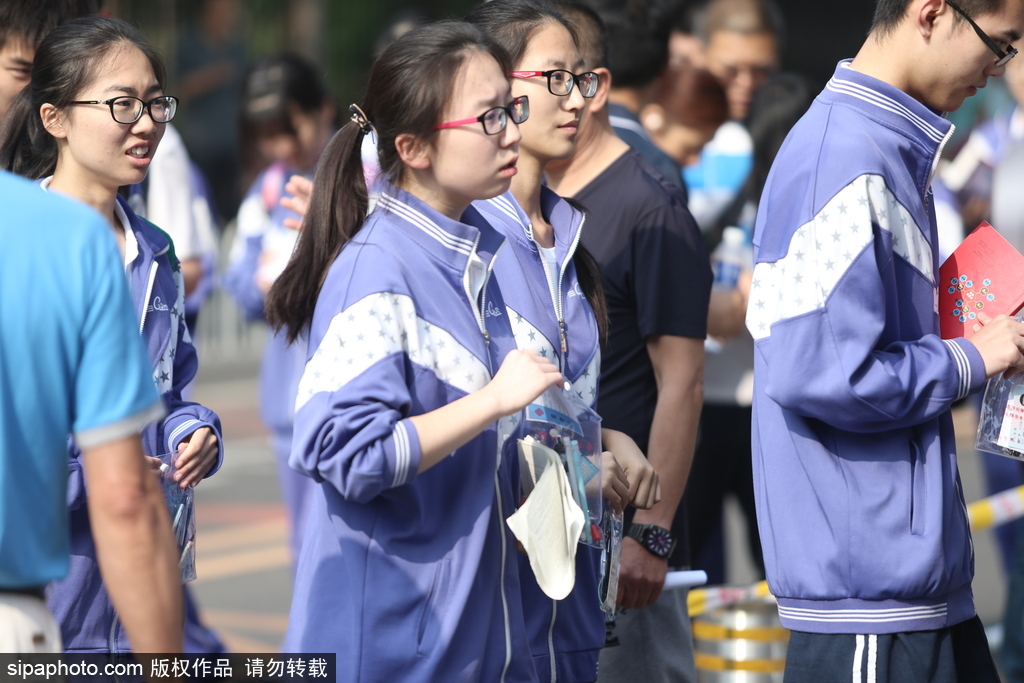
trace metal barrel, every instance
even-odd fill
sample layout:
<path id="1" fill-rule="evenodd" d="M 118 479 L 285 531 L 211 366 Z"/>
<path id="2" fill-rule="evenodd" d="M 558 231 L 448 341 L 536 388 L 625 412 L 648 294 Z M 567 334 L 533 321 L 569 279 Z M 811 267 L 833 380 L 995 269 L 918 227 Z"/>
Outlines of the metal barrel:
<path id="1" fill-rule="evenodd" d="M 695 657 L 698 683 L 782 683 L 789 631 L 781 626 L 776 605 L 762 602 L 743 602 L 714 610 L 694 619 L 692 626 L 695 645 Z"/>

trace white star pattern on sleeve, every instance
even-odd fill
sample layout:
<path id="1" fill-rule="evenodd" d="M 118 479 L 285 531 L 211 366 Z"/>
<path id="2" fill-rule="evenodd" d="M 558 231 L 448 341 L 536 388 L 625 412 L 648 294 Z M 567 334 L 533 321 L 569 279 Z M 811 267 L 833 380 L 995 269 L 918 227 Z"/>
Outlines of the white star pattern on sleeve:
<path id="1" fill-rule="evenodd" d="M 380 360 L 397 352 L 404 352 L 412 362 L 432 372 L 441 380 L 467 393 L 471 393 L 483 387 L 491 378 L 487 366 L 462 345 L 448 332 L 426 321 L 417 315 L 413 300 L 407 294 L 377 293 L 366 297 L 334 316 L 325 335 L 306 366 L 299 384 L 295 410 L 299 411 L 316 393 L 336 391 Z"/>
<path id="2" fill-rule="evenodd" d="M 775 262 L 758 263 L 755 267 L 747 316 L 747 326 L 755 340 L 769 336 L 771 325 L 778 321 L 795 317 L 823 307 L 829 295 L 860 253 L 873 242 L 873 223 L 892 234 L 892 250 L 934 283 L 932 247 L 920 228 L 878 175 L 863 175 L 854 180 L 829 201 L 812 220 L 799 228 L 792 236 L 786 256 Z"/>
<path id="3" fill-rule="evenodd" d="M 174 305 L 169 312 L 170 320 L 170 337 L 163 354 L 158 361 L 153 373 L 153 379 L 158 391 L 161 395 L 171 390 L 174 382 L 174 359 L 177 352 L 178 337 L 180 328 L 184 326 L 184 285 L 183 276 L 180 269 L 172 274 L 176 285 L 177 295 Z M 181 337 L 187 343 L 192 343 L 186 326 Z"/>

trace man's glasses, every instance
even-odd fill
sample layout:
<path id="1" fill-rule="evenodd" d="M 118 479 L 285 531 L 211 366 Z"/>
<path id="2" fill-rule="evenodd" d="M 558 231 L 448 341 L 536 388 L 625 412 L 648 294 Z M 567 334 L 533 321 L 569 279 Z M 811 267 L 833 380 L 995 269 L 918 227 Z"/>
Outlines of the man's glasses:
<path id="1" fill-rule="evenodd" d="M 998 57 L 995 66 L 1000 67 L 1005 66 L 1011 59 L 1017 55 L 1018 50 L 1008 44 L 1005 51 L 999 47 L 997 43 L 982 30 L 972 19 L 966 12 L 955 4 L 946 0 L 946 4 L 951 7 L 970 23 L 977 34 L 990 50 Z"/>
<path id="2" fill-rule="evenodd" d="M 118 123 L 127 124 L 133 124 L 141 118 L 143 111 L 147 112 L 154 122 L 161 123 L 166 123 L 172 120 L 176 112 L 178 100 L 175 96 L 160 96 L 146 102 L 138 98 L 130 96 L 122 96 L 102 101 L 74 101 L 69 104 L 91 105 L 96 104 L 109 106 L 112 118 Z"/>
<path id="3" fill-rule="evenodd" d="M 529 102 L 527 96 L 521 96 L 514 99 L 505 107 L 495 107 L 488 110 L 478 117 L 464 119 L 437 124 L 434 129 L 446 129 L 480 122 L 486 134 L 495 135 L 503 131 L 506 127 L 509 119 L 518 124 L 523 123 L 529 117 Z"/>
<path id="4" fill-rule="evenodd" d="M 547 77 L 548 91 L 557 96 L 568 96 L 575 85 L 579 86 L 583 98 L 591 98 L 596 95 L 599 83 L 599 75 L 594 72 L 587 72 L 577 75 L 567 70 L 557 69 L 546 71 L 514 71 L 509 75 L 516 78 Z"/>

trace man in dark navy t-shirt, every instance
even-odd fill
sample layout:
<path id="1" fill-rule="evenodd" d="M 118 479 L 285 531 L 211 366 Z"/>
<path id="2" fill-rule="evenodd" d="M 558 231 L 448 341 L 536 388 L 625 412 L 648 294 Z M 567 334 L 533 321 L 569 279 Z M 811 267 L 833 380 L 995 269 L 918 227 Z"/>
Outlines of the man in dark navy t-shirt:
<path id="1" fill-rule="evenodd" d="M 587 69 L 600 73 L 599 91 L 590 99 L 581 119 L 575 155 L 569 161 L 549 163 L 545 170 L 550 189 L 580 202 L 588 214 L 582 240 L 601 266 L 610 319 L 609 336 L 603 350 L 598 406 L 605 427 L 624 431 L 636 441 L 660 475 L 663 497 L 652 509 L 635 511 L 622 546 L 619 606 L 628 611 L 616 617 L 615 637 L 620 645 L 602 650 L 599 681 L 671 680 L 692 681 L 695 675 L 685 590 L 661 595 L 667 568 L 688 565 L 685 522 L 677 513 L 693 456 L 702 401 L 702 376 L 711 272 L 702 237 L 684 202 L 683 194 L 636 151 L 617 137 L 608 119 L 607 94 L 612 79 L 607 69 L 599 68 L 603 37 L 599 24 L 587 10 L 570 6 L 565 10 L 581 30 L 580 46 Z"/>

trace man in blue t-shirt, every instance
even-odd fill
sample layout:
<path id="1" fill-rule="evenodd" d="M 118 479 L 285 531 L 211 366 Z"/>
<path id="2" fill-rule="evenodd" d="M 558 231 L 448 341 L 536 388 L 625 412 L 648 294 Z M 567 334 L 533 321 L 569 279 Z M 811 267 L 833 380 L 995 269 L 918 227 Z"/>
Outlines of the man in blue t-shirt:
<path id="1" fill-rule="evenodd" d="M 0 171 L 0 202 L 5 208 L 0 224 L 0 371 L 0 652 L 61 651 L 59 628 L 47 610 L 42 591 L 47 583 L 66 575 L 69 560 L 66 494 L 67 472 L 67 435 L 72 433 L 83 453 L 84 468 L 91 489 L 101 495 L 89 495 L 89 511 L 103 578 L 136 652 L 180 652 L 182 619 L 180 579 L 169 520 L 157 482 L 145 460 L 138 434 L 143 425 L 163 414 L 127 290 L 123 268 L 108 225 L 94 211 L 65 198 L 48 194 L 29 182 Z"/>

